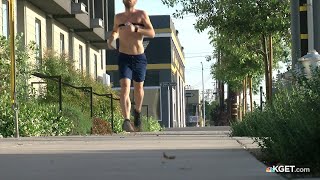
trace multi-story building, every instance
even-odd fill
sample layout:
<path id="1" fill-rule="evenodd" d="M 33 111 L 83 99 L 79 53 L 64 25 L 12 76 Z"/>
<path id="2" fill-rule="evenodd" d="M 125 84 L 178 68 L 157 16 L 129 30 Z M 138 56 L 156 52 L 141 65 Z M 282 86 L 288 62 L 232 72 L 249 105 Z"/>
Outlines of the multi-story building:
<path id="1" fill-rule="evenodd" d="M 102 77 L 106 70 L 106 56 L 105 52 L 107 47 L 107 31 L 111 28 L 113 22 L 108 20 L 114 17 L 114 0 L 26 0 L 14 0 L 15 24 L 16 34 L 23 34 L 23 43 L 27 44 L 34 41 L 39 49 L 38 58 L 31 58 L 34 64 L 41 63 L 41 59 L 45 50 L 52 50 L 58 53 L 65 53 L 69 55 L 71 59 L 75 60 L 75 67 L 79 70 L 90 75 L 96 80 Z M 0 35 L 8 37 L 9 33 L 8 12 L 8 0 L 2 0 L 0 23 L 2 27 Z"/>
<path id="2" fill-rule="evenodd" d="M 185 84 L 185 62 L 183 50 L 178 38 L 178 32 L 175 28 L 172 20 L 169 15 L 160 15 L 158 16 L 150 16 L 150 19 L 154 27 L 156 34 L 155 38 L 151 39 L 147 38 L 144 39 L 145 53 L 147 57 L 148 61 L 145 85 L 145 96 L 143 104 L 148 107 L 150 115 L 159 120 L 162 125 L 166 127 L 185 127 L 185 98 L 184 94 L 185 92 L 184 88 Z M 119 89 L 119 76 L 117 62 L 117 57 L 118 51 L 114 50 L 115 51 L 107 51 L 107 72 L 111 77 L 111 81 L 115 89 Z M 168 87 L 166 84 L 173 85 Z M 143 108 L 144 113 L 146 108 Z"/>

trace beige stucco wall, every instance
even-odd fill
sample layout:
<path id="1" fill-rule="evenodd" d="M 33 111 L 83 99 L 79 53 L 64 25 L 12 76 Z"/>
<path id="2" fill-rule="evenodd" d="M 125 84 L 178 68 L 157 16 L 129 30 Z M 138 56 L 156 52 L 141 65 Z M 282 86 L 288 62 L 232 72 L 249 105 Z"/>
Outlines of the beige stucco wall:
<path id="1" fill-rule="evenodd" d="M 63 34 L 64 36 L 64 43 L 65 49 L 64 53 L 68 54 L 69 52 L 69 35 L 68 28 L 67 28 L 63 25 L 60 23 L 56 21 L 55 20 L 52 26 L 53 30 L 52 29 L 53 35 L 53 43 L 52 41 L 53 50 L 58 53 L 62 53 L 60 51 L 60 34 Z"/>
<path id="2" fill-rule="evenodd" d="M 82 38 L 75 34 L 73 38 L 74 45 L 73 46 L 73 51 L 74 63 L 75 63 L 74 65 L 77 70 L 80 70 L 79 65 L 79 48 L 80 44 L 82 46 L 83 64 L 83 71 L 85 74 L 86 70 L 86 46 L 85 42 Z"/>
<path id="3" fill-rule="evenodd" d="M 95 54 L 97 57 L 97 76 L 103 77 L 103 73 L 107 72 L 105 70 L 106 66 L 105 63 L 105 51 L 102 51 L 97 49 L 92 46 L 90 46 L 90 55 L 89 59 L 90 67 L 90 74 L 92 78 L 96 78 L 94 76 L 94 71 L 95 65 L 94 67 Z M 103 67 L 101 67 L 101 63 L 103 63 Z"/>
<path id="4" fill-rule="evenodd" d="M 47 41 L 46 22 L 46 17 L 45 13 L 40 10 L 31 4 L 27 2 L 26 1 L 25 14 L 25 41 L 27 44 L 31 42 L 31 41 L 35 41 L 35 23 L 36 19 L 39 19 L 41 23 L 41 40 L 42 52 L 43 52 L 47 49 L 46 44 L 47 46 Z"/>

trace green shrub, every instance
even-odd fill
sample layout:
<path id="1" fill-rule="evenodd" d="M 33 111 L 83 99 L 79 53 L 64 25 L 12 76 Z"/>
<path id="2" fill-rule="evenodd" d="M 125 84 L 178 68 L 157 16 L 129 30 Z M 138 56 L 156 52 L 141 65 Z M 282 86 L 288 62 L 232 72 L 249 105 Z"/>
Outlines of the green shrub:
<path id="1" fill-rule="evenodd" d="M 114 134 L 115 133 L 119 133 L 123 131 L 122 126 L 122 124 L 124 120 L 122 115 L 120 111 L 114 111 L 113 129 Z M 105 120 L 111 125 L 112 125 L 112 114 L 110 110 L 107 110 L 105 113 L 101 114 L 98 116 L 96 117 L 100 117 Z"/>
<path id="2" fill-rule="evenodd" d="M 91 133 L 92 123 L 92 118 L 91 118 L 89 113 L 84 112 L 78 107 L 77 107 L 70 105 L 65 105 L 62 112 L 63 116 L 69 119 L 73 124 L 74 125 L 72 129 L 71 130 L 70 135 L 87 135 Z"/>
<path id="3" fill-rule="evenodd" d="M 72 122 L 67 118 L 61 115 L 58 110 L 58 106 L 53 104 L 43 104 L 37 103 L 37 101 L 31 98 L 29 102 L 19 103 L 18 113 L 19 123 L 19 130 L 20 136 L 43 136 L 62 135 L 66 135 L 70 132 L 73 127 Z M 0 130 L 1 134 L 5 137 L 12 137 L 14 134 L 14 122 L 13 111 L 10 104 L 10 97 L 8 93 L 0 95 L 0 108 L 1 112 L 0 117 Z"/>
<path id="4" fill-rule="evenodd" d="M 10 101 L 11 101 L 10 93 L 7 91 L 5 90 L 4 89 L 0 95 L 0 133 L 5 137 L 12 136 L 14 133 L 13 114 L 13 110 L 12 110 Z"/>
<path id="5" fill-rule="evenodd" d="M 159 120 L 157 120 L 151 116 L 151 118 L 150 116 L 148 120 L 146 116 L 143 116 L 142 119 L 142 131 L 147 132 L 152 132 L 161 131 L 162 128 L 161 127 L 158 121 Z"/>
<path id="6" fill-rule="evenodd" d="M 39 104 L 34 101 L 26 104 L 21 104 L 19 110 L 19 118 L 20 132 L 21 136 L 55 136 L 68 135 L 71 130 L 73 126 L 72 122 L 67 118 L 63 116 L 59 112 L 57 105 L 49 104 Z"/>
<path id="7" fill-rule="evenodd" d="M 320 75 L 319 71 L 316 71 L 313 78 L 309 80 L 303 77 L 297 77 L 295 85 L 287 88 L 279 87 L 279 91 L 274 98 L 272 105 L 268 104 L 263 112 L 256 111 L 247 115 L 242 122 L 233 124 L 232 127 L 232 136 L 248 136 L 255 137 L 256 140 L 272 161 L 277 161 L 284 164 L 291 164 L 309 166 L 315 167 L 320 169 L 320 115 L 319 111 L 320 105 Z"/>

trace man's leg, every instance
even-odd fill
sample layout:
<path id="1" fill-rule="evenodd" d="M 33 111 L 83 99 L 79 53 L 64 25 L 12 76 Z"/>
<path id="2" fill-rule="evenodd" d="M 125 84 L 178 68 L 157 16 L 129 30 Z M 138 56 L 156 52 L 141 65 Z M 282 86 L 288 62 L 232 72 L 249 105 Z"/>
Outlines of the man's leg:
<path id="1" fill-rule="evenodd" d="M 134 117 L 134 125 L 139 129 L 137 130 L 141 130 L 141 110 L 144 97 L 144 91 L 143 87 L 145 79 L 146 73 L 147 64 L 147 60 L 145 54 L 141 54 L 143 55 L 138 55 L 135 57 L 135 61 L 133 67 L 133 75 L 134 95 L 135 102 Z"/>
<path id="2" fill-rule="evenodd" d="M 135 101 L 134 118 L 134 124 L 139 130 L 141 127 L 141 113 L 142 105 L 144 97 L 144 91 L 143 86 L 144 82 L 135 82 L 134 80 L 134 95 Z"/>
<path id="3" fill-rule="evenodd" d="M 131 127 L 130 118 L 131 103 L 129 95 L 130 95 L 130 86 L 131 80 L 126 78 L 124 78 L 120 80 L 121 89 L 120 98 L 120 103 L 122 111 L 122 114 L 125 120 L 122 127 L 123 129 L 124 130 L 128 132 L 133 132 L 134 130 L 132 126 Z"/>
<path id="4" fill-rule="evenodd" d="M 135 105 L 135 109 L 137 112 L 141 112 L 142 105 L 144 96 L 144 90 L 143 88 L 144 82 L 135 82 L 134 80 L 134 91 Z"/>
<path id="5" fill-rule="evenodd" d="M 122 116 L 123 114 L 124 119 L 130 119 L 130 115 L 131 103 L 129 95 L 130 95 L 130 83 L 131 83 L 130 79 L 125 78 L 120 80 L 121 90 L 120 99 L 120 103 L 122 111 Z"/>

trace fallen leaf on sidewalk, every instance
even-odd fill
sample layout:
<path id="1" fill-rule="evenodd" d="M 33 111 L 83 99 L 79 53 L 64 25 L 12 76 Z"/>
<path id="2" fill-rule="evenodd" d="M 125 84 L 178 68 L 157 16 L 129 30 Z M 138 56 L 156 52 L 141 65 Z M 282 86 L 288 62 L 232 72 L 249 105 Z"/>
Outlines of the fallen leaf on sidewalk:
<path id="1" fill-rule="evenodd" d="M 166 152 L 163 152 L 163 156 L 165 159 L 169 159 L 172 160 L 176 158 L 176 156 L 169 156 L 164 153 Z"/>

